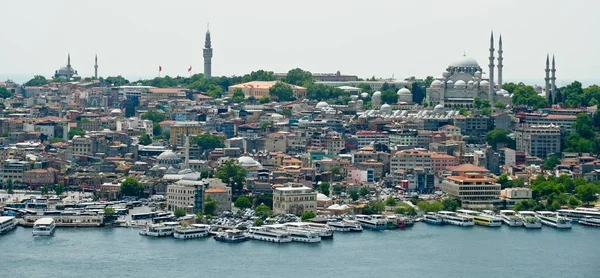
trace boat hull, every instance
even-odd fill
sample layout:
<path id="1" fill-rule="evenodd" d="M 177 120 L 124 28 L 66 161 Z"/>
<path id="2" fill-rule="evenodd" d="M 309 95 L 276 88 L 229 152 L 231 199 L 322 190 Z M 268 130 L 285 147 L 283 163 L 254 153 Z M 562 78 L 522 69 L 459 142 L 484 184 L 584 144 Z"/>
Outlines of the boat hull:
<path id="1" fill-rule="evenodd" d="M 584 220 L 580 220 L 577 222 L 581 225 L 592 227 L 595 227 L 600 228 L 600 222 L 592 222 Z"/>
<path id="2" fill-rule="evenodd" d="M 188 239 L 203 238 L 209 236 L 209 234 L 207 230 L 206 232 L 202 233 L 187 234 L 177 233 L 175 232 L 173 235 L 174 238 L 181 239 Z"/>
<path id="3" fill-rule="evenodd" d="M 246 237 L 230 238 L 218 236 L 216 236 L 213 238 L 217 241 L 229 243 L 233 243 L 242 242 L 248 240 L 248 238 Z"/>

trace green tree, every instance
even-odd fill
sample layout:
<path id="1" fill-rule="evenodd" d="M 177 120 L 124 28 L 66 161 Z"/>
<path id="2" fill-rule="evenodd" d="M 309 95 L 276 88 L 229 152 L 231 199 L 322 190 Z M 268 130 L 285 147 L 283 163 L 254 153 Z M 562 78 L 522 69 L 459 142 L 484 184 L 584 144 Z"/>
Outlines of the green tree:
<path id="1" fill-rule="evenodd" d="M 392 206 L 392 207 L 397 205 L 397 203 L 396 199 L 392 196 L 388 196 L 385 201 L 385 204 L 388 206 Z"/>
<path id="2" fill-rule="evenodd" d="M 354 201 L 357 201 L 358 200 L 360 196 L 359 197 L 359 192 L 356 190 L 351 190 L 349 193 L 350 198 Z"/>
<path id="3" fill-rule="evenodd" d="M 224 92 L 223 88 L 222 87 L 217 85 L 212 84 L 208 86 L 208 89 L 206 93 L 209 96 L 215 98 L 221 98 Z"/>
<path id="4" fill-rule="evenodd" d="M 525 211 L 536 210 L 538 206 L 538 203 L 534 200 L 524 200 L 516 203 L 513 209 L 516 211 Z"/>
<path id="5" fill-rule="evenodd" d="M 289 70 L 285 79 L 286 82 L 295 85 L 308 87 L 309 84 L 313 82 L 313 77 L 311 72 L 302 70 L 303 69 L 297 68 L 295 69 Z"/>
<path id="6" fill-rule="evenodd" d="M 503 102 L 496 101 L 494 105 L 495 108 L 499 109 L 503 109 L 505 108 L 505 104 L 501 103 Z"/>
<path id="7" fill-rule="evenodd" d="M 153 135 L 156 136 L 161 136 L 162 134 L 162 129 L 160 125 L 158 124 L 160 123 L 153 123 Z"/>
<path id="8" fill-rule="evenodd" d="M 571 195 L 568 199 L 567 203 L 570 208 L 575 208 L 580 206 L 582 202 L 577 198 L 576 197 Z"/>
<path id="9" fill-rule="evenodd" d="M 498 177 L 498 178 L 496 182 L 501 185 L 501 188 L 504 189 L 508 187 L 509 187 L 510 180 L 508 179 L 508 175 L 504 173 Z"/>
<path id="10" fill-rule="evenodd" d="M 47 186 L 46 184 L 42 186 L 41 191 L 41 193 L 44 197 L 44 195 L 48 195 L 49 191 L 48 184 Z"/>
<path id="11" fill-rule="evenodd" d="M 370 192 L 371 191 L 367 188 L 365 187 L 361 187 L 363 188 L 360 188 L 359 192 L 360 196 L 364 197 L 368 195 Z"/>
<path id="12" fill-rule="evenodd" d="M 144 188 L 135 177 L 128 177 L 122 182 L 121 189 L 121 194 L 124 196 L 133 196 L 138 197 L 142 196 L 144 189 Z"/>
<path id="13" fill-rule="evenodd" d="M 115 215 L 116 213 L 114 208 L 110 207 L 105 207 L 103 211 L 104 211 L 104 217 L 110 217 Z"/>
<path id="14" fill-rule="evenodd" d="M 74 128 L 70 128 L 68 132 L 68 138 L 71 139 L 75 136 L 82 136 L 86 134 L 86 132 L 83 128 L 77 127 L 72 127 Z"/>
<path id="15" fill-rule="evenodd" d="M 553 170 L 556 165 L 560 164 L 560 160 L 559 159 L 556 155 L 553 155 L 545 159 L 543 166 L 543 169 L 548 170 Z"/>
<path id="16" fill-rule="evenodd" d="M 269 90 L 269 94 L 271 97 L 275 97 L 278 101 L 289 101 L 293 99 L 293 95 L 294 93 L 293 88 L 289 85 L 285 83 L 281 82 L 277 82 L 276 84 L 272 86 Z"/>
<path id="17" fill-rule="evenodd" d="M 459 110 L 459 114 L 462 116 L 466 116 L 465 117 L 469 116 L 469 114 L 470 114 L 468 110 L 464 108 L 462 108 Z"/>
<path id="18" fill-rule="evenodd" d="M 255 215 L 258 217 L 265 218 L 271 215 L 272 213 L 271 209 L 267 206 L 263 204 L 261 204 L 255 208 Z"/>
<path id="19" fill-rule="evenodd" d="M 378 214 L 382 212 L 385 208 L 385 203 L 376 201 L 372 201 L 368 203 L 367 203 L 365 207 L 362 209 L 362 213 L 368 215 L 374 214 Z"/>
<path id="20" fill-rule="evenodd" d="M 481 98 L 477 97 L 474 98 L 473 107 L 477 109 L 490 108 L 491 106 L 489 101 L 487 100 L 482 100 Z"/>
<path id="21" fill-rule="evenodd" d="M 314 212 L 310 211 L 304 211 L 301 215 L 301 220 L 304 221 L 311 219 L 316 217 L 316 214 Z"/>
<path id="22" fill-rule="evenodd" d="M 260 98 L 259 101 L 260 104 L 265 104 L 270 102 L 271 101 L 269 97 L 268 96 L 264 96 Z"/>
<path id="23" fill-rule="evenodd" d="M 397 214 L 413 216 L 417 214 L 416 211 L 413 207 L 407 206 L 396 207 L 395 212 Z"/>
<path id="24" fill-rule="evenodd" d="M 129 84 L 129 80 L 128 80 L 123 77 L 119 75 L 119 76 L 114 77 L 110 77 L 110 76 L 105 79 L 104 78 L 105 83 L 109 84 L 113 86 L 123 86 L 127 84 Z"/>
<path id="25" fill-rule="evenodd" d="M 142 145 L 146 146 L 152 144 L 152 140 L 148 134 L 144 133 L 145 134 L 140 135 L 139 140 L 139 144 Z"/>
<path id="26" fill-rule="evenodd" d="M 318 187 L 318 192 L 328 196 L 329 194 L 330 188 L 330 184 L 326 182 L 321 182 Z"/>
<path id="27" fill-rule="evenodd" d="M 598 200 L 598 198 L 597 194 L 599 193 L 598 187 L 599 186 L 591 183 L 587 183 L 587 184 L 578 185 L 575 189 L 575 191 L 577 195 L 581 201 L 588 204 L 594 202 Z"/>
<path id="28" fill-rule="evenodd" d="M 246 196 L 239 196 L 236 200 L 234 204 L 235 207 L 242 209 L 244 209 L 252 207 L 252 202 L 250 198 Z"/>
<path id="29" fill-rule="evenodd" d="M 538 109 L 543 107 L 547 105 L 547 100 L 543 97 L 538 95 L 534 88 L 532 86 L 528 86 L 522 85 L 524 86 L 517 86 L 514 90 L 512 98 L 514 105 L 524 105 Z"/>
<path id="30" fill-rule="evenodd" d="M 207 215 L 213 216 L 215 214 L 217 206 L 217 202 L 214 200 L 208 197 L 205 199 L 204 206 L 204 214 Z"/>
<path id="31" fill-rule="evenodd" d="M 342 191 L 342 186 L 339 184 L 334 184 L 333 186 L 333 190 L 335 195 L 340 195 Z"/>
<path id="32" fill-rule="evenodd" d="M 442 200 L 443 209 L 447 211 L 455 211 L 459 208 L 461 207 L 461 203 L 459 200 L 451 198 L 447 198 Z"/>
<path id="33" fill-rule="evenodd" d="M 254 205 L 255 207 L 260 205 L 262 204 L 266 205 L 269 209 L 272 209 L 273 205 L 273 197 L 272 193 L 264 193 L 257 196 L 256 197 L 254 201 Z"/>
<path id="34" fill-rule="evenodd" d="M 9 178 L 6 183 L 6 189 L 8 194 L 12 194 L 14 193 L 13 188 L 14 185 L 13 182 L 12 178 Z"/>
<path id="35" fill-rule="evenodd" d="M 224 147 L 225 137 L 220 136 L 211 134 L 209 133 L 205 133 L 195 137 L 191 138 L 190 143 L 191 144 L 197 145 L 199 146 L 202 153 L 205 154 L 217 148 L 222 148 Z"/>
<path id="36" fill-rule="evenodd" d="M 244 75 L 242 78 L 241 82 L 246 83 L 244 82 L 257 81 L 271 81 L 275 80 L 274 73 L 271 71 L 259 70 L 257 71 L 253 71 L 249 74 Z"/>
<path id="37" fill-rule="evenodd" d="M 48 83 L 47 79 L 43 76 L 39 75 L 35 75 L 33 78 L 25 83 L 24 86 L 42 86 L 48 84 Z"/>
<path id="38" fill-rule="evenodd" d="M 592 120 L 590 116 L 584 113 L 580 113 L 579 115 L 578 113 L 576 120 L 573 125 L 573 129 L 574 128 L 576 133 L 583 138 L 590 139 L 594 137 L 595 135 L 593 127 Z"/>
<path id="39" fill-rule="evenodd" d="M 175 208 L 174 215 L 177 219 L 178 218 L 182 217 L 186 215 L 186 211 L 182 208 L 177 208 L 176 210 Z"/>
<path id="40" fill-rule="evenodd" d="M 215 177 L 220 179 L 231 187 L 236 194 L 236 196 L 242 192 L 246 179 L 247 174 L 245 170 L 241 166 L 237 164 L 233 161 L 229 160 L 224 163 L 216 172 Z"/>
<path id="41" fill-rule="evenodd" d="M 141 115 L 141 119 L 145 120 L 149 120 L 153 122 L 154 123 L 159 123 L 165 120 L 166 118 L 165 114 L 163 111 L 155 109 L 152 109 L 146 112 Z"/>
<path id="42" fill-rule="evenodd" d="M 489 116 L 491 115 L 491 111 L 490 108 L 486 108 L 488 107 L 484 108 L 483 107 L 480 111 L 482 116 L 483 115 L 485 116 Z"/>
<path id="43" fill-rule="evenodd" d="M 504 144 L 508 146 L 510 148 L 514 149 L 516 148 L 516 144 L 515 140 L 509 137 L 509 131 L 502 129 L 495 129 L 493 130 L 488 132 L 485 137 L 486 142 L 495 150 L 497 149 L 499 143 L 500 144 Z"/>
<path id="44" fill-rule="evenodd" d="M 436 212 L 444 209 L 444 206 L 441 201 L 420 201 L 417 203 L 417 207 L 422 211 L 426 213 L 429 212 Z"/>
<path id="45" fill-rule="evenodd" d="M 4 99 L 12 97 L 13 94 L 8 89 L 4 87 L 0 87 L 0 98 Z"/>
<path id="46" fill-rule="evenodd" d="M 54 190 L 57 196 L 58 196 L 62 195 L 65 191 L 64 186 L 63 184 L 57 184 L 54 188 Z"/>
<path id="47" fill-rule="evenodd" d="M 232 98 L 231 98 L 234 103 L 240 103 L 245 101 L 245 95 L 242 90 L 241 88 L 236 88 L 234 91 L 233 95 L 232 93 Z"/>

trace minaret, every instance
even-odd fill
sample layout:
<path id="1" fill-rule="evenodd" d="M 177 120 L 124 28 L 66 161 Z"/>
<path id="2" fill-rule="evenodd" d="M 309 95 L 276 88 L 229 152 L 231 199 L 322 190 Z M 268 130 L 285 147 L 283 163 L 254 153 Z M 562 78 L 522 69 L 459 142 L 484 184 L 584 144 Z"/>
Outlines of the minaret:
<path id="1" fill-rule="evenodd" d="M 489 52 L 490 50 L 489 65 L 489 74 L 488 72 L 489 79 L 489 83 L 488 100 L 491 104 L 493 102 L 494 92 L 494 46 L 493 31 L 491 32 L 490 43 L 490 47 Z"/>
<path id="2" fill-rule="evenodd" d="M 95 63 L 94 70 L 95 74 L 94 75 L 95 79 L 98 79 L 98 59 L 96 54 L 95 59 Z"/>
<path id="3" fill-rule="evenodd" d="M 189 150 L 190 146 L 189 139 L 189 135 L 186 135 L 185 140 L 185 169 L 189 169 Z"/>
<path id="4" fill-rule="evenodd" d="M 499 38 L 498 63 L 498 89 L 502 89 L 502 85 L 503 83 L 502 79 L 503 67 L 503 56 L 502 43 L 502 39 L 501 34 Z"/>
<path id="5" fill-rule="evenodd" d="M 204 77 L 207 79 L 211 78 L 212 75 L 211 70 L 211 60 L 213 56 L 213 50 L 211 44 L 211 40 L 210 31 L 207 24 L 207 30 L 205 38 L 205 45 L 203 50 L 204 64 Z"/>
<path id="6" fill-rule="evenodd" d="M 549 103 L 552 103 L 552 96 L 550 90 L 550 71 L 549 54 L 547 54 L 546 64 L 545 75 L 545 87 L 546 97 Z"/>
<path id="7" fill-rule="evenodd" d="M 551 75 L 551 91 L 554 98 L 556 95 L 556 78 L 555 74 L 556 70 L 555 65 L 555 59 L 553 54 L 552 64 Z"/>
<path id="8" fill-rule="evenodd" d="M 70 53 L 68 53 L 68 59 L 67 68 L 71 69 L 69 68 L 71 68 L 71 64 Z"/>

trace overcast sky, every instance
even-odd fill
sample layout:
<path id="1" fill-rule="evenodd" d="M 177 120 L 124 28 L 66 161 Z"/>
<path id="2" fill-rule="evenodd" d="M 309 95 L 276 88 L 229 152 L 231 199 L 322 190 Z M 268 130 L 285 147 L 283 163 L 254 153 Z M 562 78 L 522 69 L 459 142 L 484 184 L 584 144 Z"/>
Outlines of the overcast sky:
<path id="1" fill-rule="evenodd" d="M 3 1 L 2 6 L 0 46 L 0 78 L 21 80 L 35 74 L 51 76 L 56 68 L 66 65 L 67 53 L 71 53 L 72 66 L 84 77 L 93 75 L 94 54 L 98 54 L 100 76 L 122 75 L 132 80 L 156 76 L 160 64 L 163 68 L 163 75 L 186 75 L 191 64 L 194 74 L 203 70 L 202 51 L 206 26 L 209 21 L 214 52 L 213 75 L 239 75 L 260 69 L 282 72 L 298 67 L 314 72 L 340 72 L 365 77 L 376 77 L 440 76 L 449 63 L 465 53 L 477 60 L 487 73 L 490 31 L 503 36 L 504 80 L 521 80 L 538 84 L 543 84 L 546 53 L 555 54 L 557 61 L 557 78 L 560 84 L 577 79 L 587 83 L 599 80 L 600 67 L 599 16 L 600 1 L 578 1 L 518 0 L 476 1 L 307 0 L 299 1 L 264 0 L 179 1 L 175 0 L 113 0 L 93 1 L 81 0 L 21 1 Z"/>

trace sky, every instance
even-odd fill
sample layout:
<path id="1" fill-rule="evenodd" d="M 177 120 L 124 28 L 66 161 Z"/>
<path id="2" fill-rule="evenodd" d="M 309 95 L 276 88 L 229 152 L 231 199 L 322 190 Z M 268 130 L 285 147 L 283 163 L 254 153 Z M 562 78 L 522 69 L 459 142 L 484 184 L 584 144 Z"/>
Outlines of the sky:
<path id="1" fill-rule="evenodd" d="M 94 55 L 98 55 L 100 76 L 122 75 L 131 80 L 157 77 L 159 65 L 163 67 L 162 75 L 187 76 L 187 69 L 192 66 L 193 73 L 203 72 L 202 51 L 207 24 L 210 23 L 213 51 L 213 76 L 241 75 L 260 69 L 283 72 L 296 67 L 318 73 L 332 73 L 338 71 L 363 77 L 394 77 L 401 80 L 407 77 L 440 76 L 447 66 L 465 53 L 477 60 L 487 73 L 490 32 L 494 31 L 497 43 L 498 35 L 502 33 L 504 56 L 504 81 L 525 81 L 529 84 L 543 84 L 546 53 L 556 55 L 558 85 L 580 79 L 584 84 L 600 83 L 600 38 L 596 32 L 600 27 L 600 19 L 595 12 L 600 8 L 600 1 L 587 0 L 559 1 L 542 0 L 462 1 L 322 0 L 285 1 L 277 0 L 223 0 L 217 1 L 167 0 L 105 0 L 101 1 L 75 0 L 31 0 L 27 1 L 3 1 L 2 6 L 0 46 L 0 80 L 11 78 L 17 81 L 25 81 L 37 74 L 50 77 L 57 68 L 66 65 L 67 53 L 71 54 L 72 65 L 84 77 L 93 75 Z"/>

